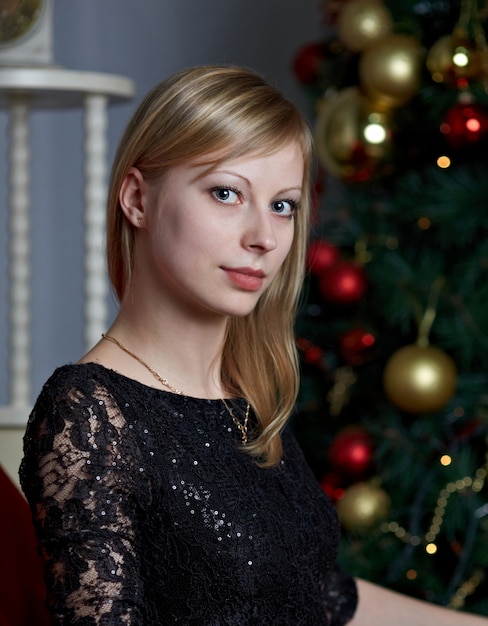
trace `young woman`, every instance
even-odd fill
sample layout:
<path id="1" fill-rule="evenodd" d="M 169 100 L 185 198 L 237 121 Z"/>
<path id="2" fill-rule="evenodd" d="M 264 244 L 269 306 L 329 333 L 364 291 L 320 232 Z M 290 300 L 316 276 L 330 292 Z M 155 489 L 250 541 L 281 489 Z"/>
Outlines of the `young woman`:
<path id="1" fill-rule="evenodd" d="M 253 72 L 241 68 L 213 66 L 189 69 L 170 78 L 150 92 L 130 122 L 117 153 L 112 174 L 108 211 L 108 263 L 111 280 L 120 301 L 119 314 L 99 343 L 76 364 L 59 367 L 43 388 L 28 423 L 21 473 L 22 486 L 31 506 L 44 564 L 50 610 L 58 624 L 157 626 L 161 624 L 230 625 L 341 625 L 352 619 L 357 599 L 355 582 L 336 565 L 339 526 L 332 506 L 314 480 L 291 434 L 284 428 L 297 396 L 298 371 L 293 332 L 295 311 L 303 277 L 309 213 L 309 178 L 312 144 L 308 127 L 294 106 Z M 405 598 L 362 582 L 356 624 L 431 624 L 434 615 L 460 622 L 460 615 Z M 486 621 L 468 616 L 465 625 Z"/>

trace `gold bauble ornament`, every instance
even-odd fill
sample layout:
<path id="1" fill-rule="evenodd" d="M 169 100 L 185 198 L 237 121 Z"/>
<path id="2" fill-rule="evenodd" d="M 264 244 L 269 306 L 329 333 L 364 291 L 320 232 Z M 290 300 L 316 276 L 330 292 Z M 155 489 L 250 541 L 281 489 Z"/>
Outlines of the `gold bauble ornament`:
<path id="1" fill-rule="evenodd" d="M 390 499 L 385 491 L 371 482 L 359 482 L 352 485 L 346 489 L 343 496 L 337 503 L 337 510 L 342 526 L 348 530 L 354 532 L 360 532 L 369 530 L 388 515 L 390 508 Z"/>
<path id="2" fill-rule="evenodd" d="M 426 59 L 426 66 L 431 75 L 433 80 L 438 83 L 448 82 L 452 73 L 452 63 L 453 41 L 452 35 L 445 35 L 435 42 L 428 52 Z"/>
<path id="3" fill-rule="evenodd" d="M 471 41 L 464 35 L 462 30 L 455 30 L 453 34 L 444 36 L 434 43 L 427 54 L 426 61 L 427 68 L 435 82 L 456 85 L 457 81 L 461 79 L 472 79 L 476 80 L 482 77 L 482 52 L 478 50 L 475 43 Z"/>
<path id="4" fill-rule="evenodd" d="M 386 37 L 362 53 L 359 65 L 359 73 L 360 83 L 369 97 L 378 107 L 386 109 L 403 105 L 416 94 L 420 86 L 423 49 L 419 41 L 414 37 L 398 34 L 394 34 Z"/>
<path id="5" fill-rule="evenodd" d="M 385 367 L 383 377 L 384 390 L 390 401 L 402 410 L 412 413 L 427 413 L 441 410 L 449 401 L 455 392 L 457 383 L 457 371 L 453 360 L 444 351 L 434 346 L 413 344 L 402 347 L 391 356 Z"/>
<path id="6" fill-rule="evenodd" d="M 386 173 L 392 148 L 392 120 L 389 112 L 375 110 L 357 87 L 350 87 L 339 92 L 336 96 L 328 98 L 318 112 L 315 129 L 316 148 L 319 160 L 325 169 L 334 175 L 344 180 L 353 181 L 367 180 L 381 173 Z"/>
<path id="7" fill-rule="evenodd" d="M 364 50 L 380 39 L 384 37 L 390 33 L 392 29 L 392 18 L 390 13 L 386 6 L 379 0 L 349 0 L 343 7 L 339 16 L 337 24 L 338 36 L 347 49 L 356 52 Z"/>

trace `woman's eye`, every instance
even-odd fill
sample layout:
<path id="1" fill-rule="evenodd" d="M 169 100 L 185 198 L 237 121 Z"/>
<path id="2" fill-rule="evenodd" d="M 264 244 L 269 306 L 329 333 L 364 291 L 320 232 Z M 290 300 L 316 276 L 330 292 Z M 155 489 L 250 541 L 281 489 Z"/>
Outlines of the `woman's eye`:
<path id="1" fill-rule="evenodd" d="M 222 187 L 220 188 L 216 188 L 212 189 L 212 194 L 215 198 L 217 200 L 222 203 L 227 204 L 237 204 L 239 201 L 239 191 L 229 188 Z"/>
<path id="2" fill-rule="evenodd" d="M 295 212 L 298 206 L 298 203 L 292 200 L 279 200 L 272 203 L 272 208 L 273 212 L 286 216 L 292 216 Z"/>

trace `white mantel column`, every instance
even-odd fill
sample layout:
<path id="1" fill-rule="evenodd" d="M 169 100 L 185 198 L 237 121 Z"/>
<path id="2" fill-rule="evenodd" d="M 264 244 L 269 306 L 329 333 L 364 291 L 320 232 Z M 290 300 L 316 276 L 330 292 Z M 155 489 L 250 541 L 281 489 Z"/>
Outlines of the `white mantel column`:
<path id="1" fill-rule="evenodd" d="M 84 341 L 87 349 L 97 342 L 108 323 L 108 282 L 105 269 L 105 219 L 107 187 L 108 106 L 130 100 L 134 94 L 134 83 L 126 77 L 109 74 L 64 69 L 60 67 L 16 66 L 0 66 L 0 107 L 9 113 L 8 147 L 9 179 L 9 294 L 9 351 L 8 360 L 9 400 L 7 406 L 0 406 L 0 427 L 24 427 L 31 405 L 31 360 L 32 356 L 31 321 L 31 264 L 30 245 L 31 217 L 29 121 L 29 111 L 67 108 L 83 108 L 84 114 L 85 211 L 84 260 Z"/>
<path id="2" fill-rule="evenodd" d="M 29 169 L 30 159 L 29 136 L 29 108 L 27 98 L 15 95 L 11 100 L 9 120 L 9 148 L 8 161 L 10 165 L 9 173 L 10 211 L 9 221 L 10 281 L 9 293 L 10 367 L 10 403 L 12 407 L 21 409 L 30 405 L 30 354 L 31 350 L 30 309 L 30 280 L 31 276 L 30 259 L 30 178 Z"/>
<path id="3" fill-rule="evenodd" d="M 105 264 L 106 205 L 107 197 L 107 108 L 108 100 L 106 96 L 89 94 L 85 98 L 85 139 L 84 146 L 85 168 L 85 259 L 84 312 L 85 326 L 84 330 L 85 350 L 90 349 L 100 338 L 101 333 L 107 328 L 108 308 L 107 300 L 108 286 L 106 277 Z"/>

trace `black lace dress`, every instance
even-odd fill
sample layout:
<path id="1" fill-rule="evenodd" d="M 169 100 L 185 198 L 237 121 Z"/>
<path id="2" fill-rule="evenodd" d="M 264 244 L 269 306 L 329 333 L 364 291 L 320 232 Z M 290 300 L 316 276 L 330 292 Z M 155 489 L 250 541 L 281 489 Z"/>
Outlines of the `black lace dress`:
<path id="1" fill-rule="evenodd" d="M 335 511 L 310 472 L 292 435 L 284 434 L 284 460 L 273 469 L 262 469 L 239 448 L 240 435 L 221 401 L 196 399 L 154 389 L 96 364 L 67 365 L 56 370 L 43 389 L 30 418 L 25 438 L 25 454 L 20 471 L 21 483 L 32 510 L 45 569 L 49 606 L 58 624 L 156 626 L 166 624 L 185 624 L 202 626 L 331 625 L 345 624 L 354 612 L 356 601 L 355 581 L 341 572 L 335 563 L 339 532 Z"/>

